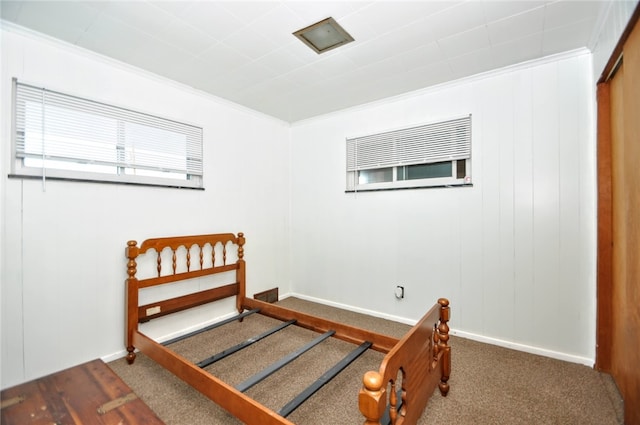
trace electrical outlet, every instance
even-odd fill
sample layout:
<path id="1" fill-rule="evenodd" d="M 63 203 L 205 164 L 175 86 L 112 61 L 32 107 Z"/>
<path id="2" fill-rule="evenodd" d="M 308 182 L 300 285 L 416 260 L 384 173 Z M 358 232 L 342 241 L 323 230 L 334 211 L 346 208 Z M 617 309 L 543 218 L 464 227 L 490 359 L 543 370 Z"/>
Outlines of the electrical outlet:
<path id="1" fill-rule="evenodd" d="M 149 316 L 157 314 L 161 312 L 161 307 L 159 306 L 154 306 L 156 307 L 151 307 L 146 309 L 146 313 L 148 317 Z"/>
<path id="2" fill-rule="evenodd" d="M 405 295 L 405 290 L 404 286 L 397 285 L 395 289 L 395 297 L 398 299 L 403 299 Z"/>

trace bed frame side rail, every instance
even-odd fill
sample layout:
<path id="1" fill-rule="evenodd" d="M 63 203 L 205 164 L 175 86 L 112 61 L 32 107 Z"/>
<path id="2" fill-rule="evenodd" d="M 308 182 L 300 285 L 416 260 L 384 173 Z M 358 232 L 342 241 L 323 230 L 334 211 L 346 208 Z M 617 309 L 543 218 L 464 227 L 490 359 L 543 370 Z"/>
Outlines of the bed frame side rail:
<path id="1" fill-rule="evenodd" d="M 442 297 L 385 357 L 378 371 L 369 371 L 364 375 L 362 388 L 359 394 L 359 408 L 365 419 L 364 425 L 382 424 L 387 425 L 416 424 L 436 387 L 440 389 L 442 395 L 446 396 L 449 390 L 448 382 L 451 369 L 451 349 L 449 345 L 449 328 L 448 323 L 450 314 L 449 301 Z M 388 422 L 382 422 L 384 417 Z"/>
<path id="2" fill-rule="evenodd" d="M 281 306 L 250 298 L 245 298 L 242 305 L 244 309 L 260 309 L 260 314 L 284 321 L 294 319 L 296 320 L 296 325 L 319 333 L 323 333 L 331 330 L 335 331 L 334 337 L 358 345 L 367 341 L 372 343 L 371 349 L 384 353 L 388 353 L 400 341 L 396 338 L 371 331 L 337 322 L 286 308 Z"/>
<path id="3" fill-rule="evenodd" d="M 234 416 L 245 423 L 259 423 L 265 425 L 294 425 L 292 422 L 262 405 L 236 389 L 228 385 L 214 376 L 190 362 L 183 357 L 157 343 L 145 335 L 136 330 L 133 336 L 133 342 L 149 357 L 226 410 Z"/>

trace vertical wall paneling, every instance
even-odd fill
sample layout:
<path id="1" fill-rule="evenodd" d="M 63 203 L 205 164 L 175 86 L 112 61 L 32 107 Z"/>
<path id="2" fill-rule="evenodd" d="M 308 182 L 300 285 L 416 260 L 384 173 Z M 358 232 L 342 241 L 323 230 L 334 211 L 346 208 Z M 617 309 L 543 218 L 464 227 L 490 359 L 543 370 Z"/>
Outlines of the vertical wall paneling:
<path id="1" fill-rule="evenodd" d="M 516 76 L 516 80 L 514 84 L 513 107 L 514 121 L 519 124 L 514 126 L 513 148 L 514 152 L 514 267 L 514 311 L 519 313 L 514 317 L 515 329 L 515 334 L 519 336 L 522 344 L 532 344 L 534 340 L 537 312 L 533 303 L 535 287 L 534 280 L 534 256 L 533 245 L 534 237 L 533 214 L 533 133 L 533 86 L 534 70 L 524 70 Z"/>
<path id="2" fill-rule="evenodd" d="M 537 338 L 541 338 L 546 333 L 550 349 L 558 349 L 562 335 L 553 331 L 561 318 L 559 314 L 561 306 L 559 299 L 559 232 L 560 228 L 559 215 L 559 169 L 560 165 L 559 150 L 559 124 L 564 124 L 559 118 L 558 95 L 561 89 L 564 96 L 564 88 L 558 85 L 557 63 L 545 68 L 534 78 L 534 109 L 533 182 L 533 214 L 534 244 L 533 248 L 534 260 L 534 307 L 536 311 L 546 311 L 550 313 L 541 318 L 537 318 L 538 326 L 536 330 Z"/>
<path id="3" fill-rule="evenodd" d="M 513 90 L 513 76 L 503 77 L 501 83 L 497 83 L 492 80 L 478 84 L 477 96 L 484 113 L 479 123 L 483 135 L 482 156 L 481 160 L 483 164 L 495 164 L 495 166 L 483 167 L 480 182 L 482 186 L 482 265 L 483 269 L 482 282 L 485 309 L 500 308 L 502 317 L 483 311 L 483 327 L 481 332 L 485 335 L 512 339 L 514 335 L 514 318 L 513 239 L 513 145 L 512 141 L 514 124 L 513 110 L 509 108 L 505 109 L 501 102 L 512 102 Z"/>
<path id="4" fill-rule="evenodd" d="M 481 177 L 483 167 L 474 159 L 474 188 L 462 189 L 458 194 L 464 220 L 461 227 L 461 249 L 459 253 L 460 276 L 459 291 L 450 301 L 458 303 L 457 312 L 459 324 L 465 323 L 464 329 L 472 333 L 483 334 L 483 314 L 492 307 L 491 299 L 486 300 L 483 286 L 478 283 L 478 277 L 483 275 L 484 266 L 483 243 L 483 216 L 477 206 L 483 202 L 482 193 L 483 182 Z M 479 158 L 484 140 L 478 136 L 480 126 L 474 124 L 474 143 L 472 158 Z M 437 286 L 431 288 L 430 294 L 434 295 L 440 292 L 448 292 L 450 282 L 438 282 Z M 474 114 L 476 122 L 482 119 L 482 113 Z"/>
<path id="5" fill-rule="evenodd" d="M 305 246 L 304 250 L 292 250 L 292 290 L 298 295 L 408 320 L 416 320 L 437 297 L 446 296 L 452 299 L 452 326 L 457 334 L 589 364 L 593 361 L 595 279 L 593 272 L 595 230 L 593 164 L 594 141 L 591 109 L 580 105 L 593 101 L 589 53 L 583 53 L 461 81 L 292 125 L 292 246 Z M 470 113 L 473 117 L 473 187 L 371 192 L 354 194 L 344 194 L 344 138 Z M 325 267 L 320 274 L 309 274 L 307 257 L 324 258 L 328 246 L 332 258 L 348 257 L 347 269 Z M 319 205 L 358 219 L 342 222 L 316 213 Z M 407 297 L 400 303 L 394 299 L 391 286 L 400 280 L 407 285 Z M 343 297 L 351 285 L 366 290 L 367 296 Z M 354 249 L 353 237 L 362 238 L 365 249 Z M 379 246 L 392 246 L 392 250 L 379 250 Z"/>
<path id="6" fill-rule="evenodd" d="M 243 232 L 247 235 L 246 248 L 248 292 L 253 293 L 279 285 L 281 293 L 289 293 L 289 125 L 285 123 L 71 46 L 3 27 L 1 39 L 2 79 L 0 83 L 2 147 L 0 173 L 3 177 L 2 206 L 2 263 L 1 382 L 3 388 L 98 357 L 114 358 L 124 352 L 124 281 L 126 277 L 124 250 L 127 240 L 194 233 Z M 204 191 L 87 183 L 47 181 L 45 191 L 41 181 L 8 179 L 10 173 L 11 77 L 60 91 L 202 126 L 204 131 Z M 146 328 L 153 337 L 172 335 L 234 311 L 234 305 L 227 303 L 211 308 L 207 305 L 179 315 L 173 321 L 154 321 Z"/>
<path id="7" fill-rule="evenodd" d="M 580 117 L 587 114 L 580 106 L 590 102 L 590 98 L 585 95 L 584 74 L 579 73 L 579 64 L 574 61 L 559 70 L 558 85 L 566 90 L 567 95 L 558 99 L 558 117 L 567 125 L 559 126 L 558 138 L 563 141 L 559 144 L 559 157 L 563 159 L 559 165 L 559 223 L 559 243 L 558 308 L 562 309 L 562 319 L 557 322 L 554 328 L 562 338 L 573 339 L 574 336 L 567 327 L 567 323 L 582 321 L 588 317 L 592 317 L 593 311 L 589 304 L 593 298 L 595 288 L 587 284 L 591 283 L 583 279 L 584 274 L 581 268 L 587 268 L 591 265 L 581 261 L 581 247 L 571 242 L 580 239 L 580 234 L 589 223 L 583 222 L 580 185 L 590 183 L 585 172 L 584 182 L 573 177 L 581 174 L 582 160 L 582 150 L 594 145 L 592 136 L 585 139 L 579 128 L 589 127 L 589 123 Z M 586 341 L 571 341 L 578 352 L 593 346 L 591 338 L 588 346 Z M 576 298 L 581 298 L 581 302 L 575 303 Z M 571 320 L 565 321 L 565 316 Z"/>

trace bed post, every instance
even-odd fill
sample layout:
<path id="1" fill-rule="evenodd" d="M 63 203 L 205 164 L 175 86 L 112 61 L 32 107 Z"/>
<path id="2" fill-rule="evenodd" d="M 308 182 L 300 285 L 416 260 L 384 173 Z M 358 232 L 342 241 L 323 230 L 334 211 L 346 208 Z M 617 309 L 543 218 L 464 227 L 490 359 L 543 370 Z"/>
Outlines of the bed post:
<path id="1" fill-rule="evenodd" d="M 381 419 L 384 413 L 386 405 L 386 386 L 383 387 L 383 377 L 377 371 L 369 371 L 365 373 L 363 380 L 363 386 L 359 393 L 359 408 L 361 412 L 366 419 L 363 425 L 379 425 Z"/>
<path id="2" fill-rule="evenodd" d="M 125 250 L 125 254 L 128 259 L 127 266 L 127 271 L 128 277 L 126 280 L 126 297 L 125 301 L 127 306 L 126 310 L 127 314 L 126 321 L 126 348 L 128 353 L 126 357 L 128 363 L 132 364 L 136 358 L 135 349 L 133 345 L 133 331 L 137 330 L 138 322 L 138 281 L 136 277 L 137 269 L 137 264 L 135 260 L 139 253 L 139 249 L 135 240 L 131 240 L 127 242 L 127 247 Z"/>
<path id="3" fill-rule="evenodd" d="M 449 338 L 449 327 L 447 322 L 449 321 L 450 315 L 449 301 L 445 298 L 440 298 L 438 302 L 440 306 L 440 318 L 437 330 L 438 342 L 437 344 L 439 352 L 442 352 L 443 357 L 441 382 L 439 384 L 439 388 L 443 396 L 447 396 L 449 389 L 448 381 L 450 376 L 451 366 L 451 348 L 448 344 Z"/>
<path id="4" fill-rule="evenodd" d="M 238 247 L 237 254 L 238 258 L 237 262 L 238 266 L 237 273 L 236 271 L 238 286 L 238 295 L 236 299 L 237 309 L 239 313 L 242 313 L 243 309 L 244 300 L 246 295 L 246 271 L 245 267 L 246 267 L 245 261 L 243 257 L 244 255 L 244 249 L 243 247 L 245 243 L 244 233 L 240 232 L 238 233 L 237 242 Z"/>

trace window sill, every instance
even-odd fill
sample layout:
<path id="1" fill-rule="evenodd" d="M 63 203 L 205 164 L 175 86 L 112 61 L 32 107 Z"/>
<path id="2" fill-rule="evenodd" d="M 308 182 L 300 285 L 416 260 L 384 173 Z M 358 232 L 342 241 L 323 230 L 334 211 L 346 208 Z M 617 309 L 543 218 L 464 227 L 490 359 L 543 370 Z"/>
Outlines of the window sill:
<path id="1" fill-rule="evenodd" d="M 12 179 L 35 180 L 56 181 L 61 181 L 105 184 L 128 185 L 136 186 L 153 187 L 176 189 L 205 190 L 204 187 L 198 187 L 181 185 L 177 181 L 175 184 L 167 183 L 150 183 L 144 182 L 122 181 L 116 181 L 86 178 L 63 177 L 55 176 L 48 176 L 44 177 L 40 176 L 24 174 L 8 174 L 8 178 Z"/>
<path id="2" fill-rule="evenodd" d="M 473 187 L 473 183 L 465 183 L 467 184 L 445 185 L 436 185 L 424 186 L 402 187 L 385 188 L 367 189 L 361 189 L 345 190 L 345 193 L 355 193 L 368 192 L 391 191 L 405 190 L 424 189 L 431 189 L 454 188 L 458 188 Z"/>

